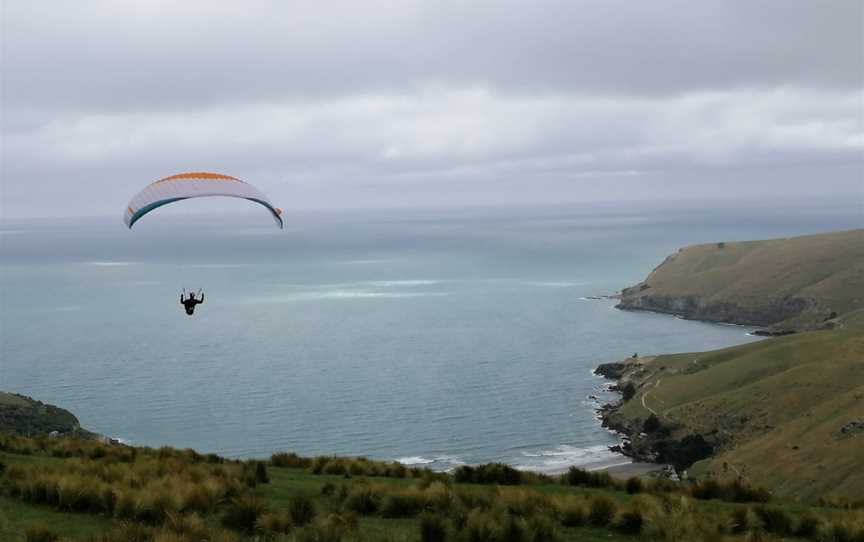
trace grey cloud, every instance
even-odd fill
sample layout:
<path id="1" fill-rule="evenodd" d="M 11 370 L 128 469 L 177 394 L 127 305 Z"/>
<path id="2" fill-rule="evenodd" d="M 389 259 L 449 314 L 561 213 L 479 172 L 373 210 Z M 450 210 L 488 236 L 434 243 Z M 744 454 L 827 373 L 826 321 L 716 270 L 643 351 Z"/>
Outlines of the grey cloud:
<path id="1" fill-rule="evenodd" d="M 7 2 L 5 17 L 5 103 L 10 107 L 59 108 L 97 110 L 163 110 L 289 99 L 312 100 L 358 94 L 412 93 L 421 86 L 489 87 L 499 92 L 528 93 L 672 94 L 720 88 L 772 87 L 782 85 L 848 89 L 862 85 L 864 4 L 856 0 L 841 0 L 745 2 L 672 0 L 661 2 L 547 0 L 539 1 L 414 2 L 75 2 L 75 9 L 63 9 L 53 2 Z"/>
<path id="2" fill-rule="evenodd" d="M 532 202 L 719 194 L 734 187 L 747 194 L 861 194 L 864 171 L 863 4 L 857 0 L 771 1 L 545 1 L 261 2 L 86 1 L 71 3 L 20 0 L 3 2 L 2 196 L 4 216 L 112 213 L 146 182 L 181 170 L 217 170 L 252 180 L 288 208 Z"/>

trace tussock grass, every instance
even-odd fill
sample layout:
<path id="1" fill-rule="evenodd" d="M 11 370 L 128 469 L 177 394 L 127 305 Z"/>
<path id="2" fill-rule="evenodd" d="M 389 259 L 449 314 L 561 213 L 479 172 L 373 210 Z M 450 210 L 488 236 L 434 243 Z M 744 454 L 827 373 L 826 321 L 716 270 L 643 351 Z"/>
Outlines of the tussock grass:
<path id="1" fill-rule="evenodd" d="M 28 527 L 24 534 L 24 542 L 58 542 L 60 538 L 58 534 L 44 526 L 40 525 Z"/>
<path id="2" fill-rule="evenodd" d="M 316 460 L 323 473 L 312 475 L 312 463 L 287 470 L 273 463 L 303 465 L 303 461 L 289 454 L 267 461 L 263 472 L 270 481 L 264 485 L 260 466 L 264 462 L 220 460 L 188 450 L 146 449 L 115 454 L 110 445 L 98 454 L 89 442 L 58 447 L 70 456 L 60 459 L 33 460 L 34 455 L 51 458 L 55 443 L 39 444 L 22 440 L 15 442 L 32 451 L 30 456 L 11 456 L 0 480 L 5 497 L 55 508 L 65 514 L 98 514 L 116 519 L 116 526 L 90 538 L 89 542 L 301 541 L 419 540 L 433 542 L 575 540 L 585 533 L 589 539 L 632 540 L 775 540 L 795 538 L 816 541 L 864 541 L 864 510 L 840 506 L 829 509 L 785 505 L 781 502 L 735 503 L 754 490 L 741 484 L 706 481 L 695 484 L 633 479 L 625 483 L 576 469 L 559 478 L 520 476 L 520 484 L 476 483 L 486 477 L 513 476 L 500 467 L 474 469 L 473 482 L 460 484 L 447 474 L 416 475 L 408 468 L 404 477 L 374 478 L 350 473 L 375 461 L 325 458 Z M 326 467 L 344 474 L 322 479 Z M 48 528 L 66 537 L 66 533 L 52 522 Z"/>

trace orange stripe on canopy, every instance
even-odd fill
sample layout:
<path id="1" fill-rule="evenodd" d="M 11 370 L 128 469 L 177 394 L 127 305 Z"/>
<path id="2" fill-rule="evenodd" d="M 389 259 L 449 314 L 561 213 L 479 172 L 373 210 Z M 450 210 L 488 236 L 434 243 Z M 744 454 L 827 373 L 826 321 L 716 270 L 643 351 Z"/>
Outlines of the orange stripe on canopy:
<path id="1" fill-rule="evenodd" d="M 239 179 L 226 175 L 216 173 L 204 172 L 191 172 L 187 173 L 183 173 L 164 178 L 154 182 L 153 184 L 169 181 L 188 179 L 224 180 L 231 181 L 244 182 Z"/>
<path id="2" fill-rule="evenodd" d="M 134 215 L 134 210 L 130 205 L 128 208 L 129 213 Z"/>

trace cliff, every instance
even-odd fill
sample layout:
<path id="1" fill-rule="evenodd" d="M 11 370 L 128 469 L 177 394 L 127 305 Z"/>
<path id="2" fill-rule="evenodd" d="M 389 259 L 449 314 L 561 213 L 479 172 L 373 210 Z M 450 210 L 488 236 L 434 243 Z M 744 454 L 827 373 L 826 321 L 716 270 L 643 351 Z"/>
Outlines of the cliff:
<path id="1" fill-rule="evenodd" d="M 677 315 L 689 319 L 759 326 L 772 326 L 774 332 L 794 331 L 831 327 L 839 316 L 864 308 L 864 229 L 782 239 L 742 242 L 721 242 L 687 247 L 668 257 L 643 282 L 623 290 L 618 308 L 626 310 L 645 310 Z"/>

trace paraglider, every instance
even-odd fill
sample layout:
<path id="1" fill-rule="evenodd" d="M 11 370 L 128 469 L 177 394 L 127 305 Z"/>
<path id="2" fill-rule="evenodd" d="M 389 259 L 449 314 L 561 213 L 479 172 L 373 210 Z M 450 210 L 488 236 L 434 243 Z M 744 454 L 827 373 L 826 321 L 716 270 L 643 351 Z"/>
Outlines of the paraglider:
<path id="1" fill-rule="evenodd" d="M 127 206 L 124 217 L 125 224 L 131 229 L 135 223 L 145 215 L 162 206 L 175 202 L 193 198 L 219 196 L 247 199 L 261 205 L 269 210 L 279 227 L 283 229 L 282 210 L 272 205 L 263 193 L 250 184 L 231 176 L 206 172 L 190 172 L 171 176 L 153 182 L 133 197 Z"/>
<path id="2" fill-rule="evenodd" d="M 184 299 L 185 295 L 185 288 L 180 297 L 180 302 L 184 307 L 187 315 L 192 316 L 196 305 L 204 303 L 204 295 L 203 291 L 199 290 L 200 298 L 196 299 L 195 292 L 190 292 L 188 298 Z"/>
<path id="3" fill-rule="evenodd" d="M 280 228 L 284 227 L 281 209 L 273 205 L 263 193 L 249 183 L 228 175 L 206 172 L 189 172 L 166 177 L 150 184 L 133 197 L 128 204 L 124 214 L 124 222 L 129 229 L 144 216 L 158 208 L 171 203 L 193 198 L 219 196 L 245 199 L 256 203 L 268 210 Z M 192 316 L 197 305 L 204 303 L 204 294 L 200 289 L 198 298 L 193 291 L 186 296 L 185 287 L 179 299 L 187 315 Z"/>

